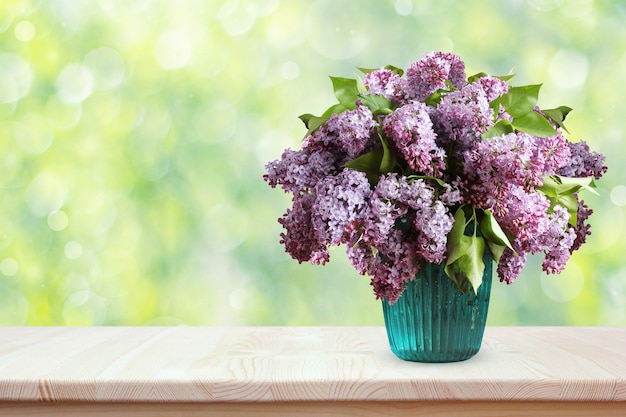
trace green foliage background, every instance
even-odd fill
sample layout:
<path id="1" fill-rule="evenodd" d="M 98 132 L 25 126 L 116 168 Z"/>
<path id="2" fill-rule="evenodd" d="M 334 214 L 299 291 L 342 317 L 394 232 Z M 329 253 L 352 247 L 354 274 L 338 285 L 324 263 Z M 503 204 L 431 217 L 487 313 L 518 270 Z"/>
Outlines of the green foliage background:
<path id="1" fill-rule="evenodd" d="M 285 147 L 297 148 L 305 129 L 296 116 L 307 112 L 319 114 L 335 101 L 328 75 L 353 77 L 357 67 L 374 67 L 390 64 L 405 68 L 430 49 L 457 52 L 466 63 L 468 75 L 480 71 L 503 75 L 516 66 L 515 85 L 544 82 L 539 103 L 545 108 L 567 105 L 574 108 L 567 121 L 571 140 L 586 139 L 594 149 L 606 154 L 610 171 L 599 184 L 600 197 L 585 195 L 594 212 L 590 242 L 573 256 L 564 274 L 552 276 L 541 274 L 539 260 L 531 260 L 515 285 L 494 285 L 489 325 L 626 325 L 626 267 L 623 262 L 626 200 L 626 154 L 622 147 L 626 123 L 623 115 L 626 78 L 626 2 L 591 0 L 482 0 L 476 1 L 412 0 L 223 0 L 116 0 L 4 0 L 0 6 L 0 325 L 382 325 L 382 312 L 369 287 L 369 280 L 352 270 L 340 248 L 331 253 L 331 263 L 321 268 L 297 263 L 286 255 L 278 241 L 281 229 L 276 220 L 290 204 L 287 196 L 262 182 L 265 162 L 278 158 Z"/>

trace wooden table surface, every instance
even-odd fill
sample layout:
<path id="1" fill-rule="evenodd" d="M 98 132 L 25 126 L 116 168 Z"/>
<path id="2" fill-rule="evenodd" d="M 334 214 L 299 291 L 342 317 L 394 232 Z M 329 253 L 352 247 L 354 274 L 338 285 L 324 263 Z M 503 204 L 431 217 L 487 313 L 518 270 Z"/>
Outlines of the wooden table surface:
<path id="1" fill-rule="evenodd" d="M 394 415 L 464 416 L 626 415 L 626 328 L 583 327 L 487 327 L 481 352 L 465 362 L 438 364 L 404 362 L 390 352 L 383 327 L 6 327 L 0 329 L 0 416 L 69 415 L 96 416 L 131 415 L 248 416 L 253 411 L 258 415 L 331 415 L 354 416 Z"/>

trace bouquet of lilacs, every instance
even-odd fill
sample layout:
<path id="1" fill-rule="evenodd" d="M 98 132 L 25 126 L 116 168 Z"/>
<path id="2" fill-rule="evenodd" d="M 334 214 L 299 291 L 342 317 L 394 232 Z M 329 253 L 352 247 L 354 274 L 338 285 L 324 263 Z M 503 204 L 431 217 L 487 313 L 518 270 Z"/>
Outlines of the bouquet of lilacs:
<path id="1" fill-rule="evenodd" d="M 542 268 L 548 273 L 561 273 L 572 252 L 580 247 L 590 233 L 587 219 L 592 212 L 578 195 L 583 188 L 594 192 L 594 182 L 607 171 L 602 154 L 592 152 L 584 141 L 570 143 L 563 135 L 565 118 L 571 109 L 565 106 L 546 110 L 536 106 L 540 85 L 513 87 L 507 84 L 512 76 L 493 76 L 481 73 L 466 78 L 464 62 L 455 54 L 430 51 L 404 71 L 391 65 L 377 69 L 359 69 L 365 75 L 354 79 L 330 77 L 338 101 L 321 116 L 300 115 L 308 130 L 299 150 L 286 149 L 280 159 L 266 164 L 265 181 L 293 195 L 292 206 L 278 221 L 286 230 L 280 235 L 287 252 L 298 261 L 324 265 L 329 259 L 328 246 L 343 244 L 354 268 L 361 274 L 370 276 L 376 297 L 394 304 L 424 263 L 444 263 L 446 275 L 463 291 L 478 290 L 484 269 L 483 253 L 488 250 L 498 265 L 497 272 L 501 282 L 512 283 L 520 273 L 529 254 L 544 253 Z"/>

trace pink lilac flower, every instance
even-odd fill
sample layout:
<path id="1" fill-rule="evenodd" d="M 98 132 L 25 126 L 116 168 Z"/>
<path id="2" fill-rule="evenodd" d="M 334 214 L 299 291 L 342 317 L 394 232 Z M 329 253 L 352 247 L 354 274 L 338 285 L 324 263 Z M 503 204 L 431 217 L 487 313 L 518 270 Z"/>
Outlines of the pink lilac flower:
<path id="1" fill-rule="evenodd" d="M 382 126 L 382 130 L 390 140 L 390 144 L 403 158 L 414 172 L 418 172 L 437 177 L 441 177 L 445 166 L 444 162 L 445 154 L 444 150 L 438 147 L 435 141 L 436 136 L 425 103 L 413 102 L 399 108 L 392 114 L 386 117 Z"/>
<path id="2" fill-rule="evenodd" d="M 329 254 L 325 245 L 320 242 L 317 232 L 313 226 L 312 217 L 312 209 L 315 198 L 313 194 L 300 194 L 293 197 L 293 206 L 277 221 L 287 230 L 281 234 L 281 242 L 285 247 L 287 252 L 296 260 L 300 263 L 305 262 L 310 262 L 314 264 L 325 264 L 329 259 Z"/>
<path id="3" fill-rule="evenodd" d="M 574 230 L 569 227 L 568 223 L 570 216 L 569 212 L 563 207 L 556 204 L 548 215 L 546 221 L 546 230 L 542 233 L 534 237 L 535 241 L 535 246 L 533 252 L 538 253 L 541 249 L 545 254 L 545 258 L 542 264 L 542 269 L 547 273 L 559 273 L 564 269 L 565 265 L 571 254 L 571 247 L 576 236 Z"/>
<path id="4" fill-rule="evenodd" d="M 568 142 L 560 133 L 556 135 L 543 138 L 539 137 L 534 137 L 534 142 L 536 151 L 533 159 L 538 171 L 543 172 L 543 177 L 550 175 L 555 175 L 557 171 L 558 171 L 569 163 L 571 154 Z"/>
<path id="5" fill-rule="evenodd" d="M 381 68 L 382 69 L 375 70 L 365 75 L 364 81 L 364 85 L 368 87 L 368 94 L 381 95 L 388 99 L 388 100 L 400 103 L 404 101 L 403 84 L 403 79 L 395 72 L 389 69 Z"/>
<path id="6" fill-rule="evenodd" d="M 475 84 L 479 85 L 485 93 L 487 101 L 490 102 L 503 95 L 508 93 L 508 87 L 507 83 L 498 78 L 488 75 L 478 79 Z"/>
<path id="7" fill-rule="evenodd" d="M 548 225 L 548 210 L 550 207 L 550 202 L 546 196 L 541 193 L 535 192 L 530 192 L 519 186 L 510 186 L 503 207 L 505 212 L 500 215 L 494 213 L 500 225 L 506 230 L 522 242 L 534 242 L 536 238 L 546 232 Z M 534 248 L 524 247 L 529 251 Z"/>
<path id="8" fill-rule="evenodd" d="M 482 134 L 486 132 L 493 124 L 494 112 L 489 106 L 486 94 L 482 87 L 474 83 L 468 85 L 457 91 L 447 94 L 442 100 L 432 115 L 438 137 L 438 143 L 445 148 L 451 143 L 456 143 L 460 153 L 472 147 L 474 142 L 480 140 Z"/>
<path id="9" fill-rule="evenodd" d="M 514 185 L 530 192 L 534 191 L 534 187 L 542 185 L 542 172 L 538 171 L 536 160 L 537 153 L 533 137 L 523 132 L 517 132 L 488 138 L 475 143 L 472 149 L 465 152 L 463 170 L 467 180 L 464 188 L 469 201 L 473 202 L 476 207 L 488 208 L 498 215 L 503 215 L 507 212 L 510 199 L 509 193 Z"/>
<path id="10" fill-rule="evenodd" d="M 542 269 L 549 274 L 556 274 L 563 271 L 571 255 L 571 247 L 576 237 L 576 234 L 573 229 L 567 229 L 567 231 L 561 235 L 559 239 L 552 243 L 554 246 L 547 247 L 544 260 L 542 263 Z"/>
<path id="11" fill-rule="evenodd" d="M 446 205 L 450 207 L 459 204 L 463 202 L 463 200 L 460 189 L 458 187 L 458 181 L 454 181 L 452 184 L 444 183 L 443 186 L 443 192 L 439 196 L 440 201 Z"/>
<path id="12" fill-rule="evenodd" d="M 422 59 L 412 64 L 406 73 L 406 86 L 405 86 L 407 98 L 423 101 L 439 89 L 447 89 L 446 81 L 449 81 L 455 88 L 459 89 L 465 86 L 466 82 L 465 65 L 457 55 L 451 53 L 431 52 L 424 55 Z"/>
<path id="13" fill-rule="evenodd" d="M 530 217 L 526 214 L 525 219 L 532 218 L 534 223 L 528 230 L 524 229 L 528 233 L 519 235 L 512 243 L 516 253 L 507 248 L 501 257 L 498 269 L 500 280 L 510 284 L 516 279 L 525 263 L 526 255 L 531 254 L 544 253 L 545 257 L 542 263 L 542 268 L 546 273 L 553 274 L 561 272 L 564 268 L 571 255 L 573 243 L 576 238 L 576 232 L 568 225 L 569 213 L 565 208 L 556 204 L 551 211 Z M 501 223 L 504 228 L 508 228 L 509 223 L 504 218 Z"/>

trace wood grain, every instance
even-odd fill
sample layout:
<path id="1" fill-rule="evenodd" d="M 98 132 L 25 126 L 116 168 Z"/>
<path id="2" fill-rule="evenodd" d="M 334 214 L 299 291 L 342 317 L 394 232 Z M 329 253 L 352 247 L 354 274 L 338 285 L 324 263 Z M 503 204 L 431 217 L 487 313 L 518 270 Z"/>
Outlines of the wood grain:
<path id="1" fill-rule="evenodd" d="M 444 364 L 425 364 L 398 360 L 389 350 L 384 327 L 151 327 L 47 328 L 17 327 L 0 329 L 0 415 L 37 406 L 51 414 L 63 407 L 84 407 L 79 415 L 87 415 L 84 409 L 105 411 L 99 405 L 108 404 L 109 411 L 132 402 L 134 412 L 147 412 L 154 405 L 186 409 L 191 416 L 195 406 L 200 414 L 207 407 L 239 407 L 243 414 L 248 407 L 289 409 L 289 415 L 303 415 L 310 405 L 334 407 L 339 414 L 348 416 L 361 406 L 396 416 L 407 410 L 411 413 L 436 405 L 439 410 L 456 408 L 454 415 L 467 416 L 491 414 L 471 414 L 474 406 L 491 404 L 490 410 L 538 400 L 546 408 L 550 402 L 559 402 L 561 411 L 569 404 L 571 413 L 554 415 L 580 415 L 588 407 L 609 407 L 595 415 L 624 415 L 608 413 L 626 411 L 626 328 L 536 327 L 488 327 L 481 351 L 468 361 Z M 295 414 L 294 404 L 299 404 L 303 414 Z M 526 415 L 513 410 L 509 416 Z"/>
<path id="2" fill-rule="evenodd" d="M 71 416 L 90 417 L 177 417 L 181 416 L 192 417 L 274 417 L 278 416 L 303 417 L 445 417 L 580 417 L 588 416 L 599 417 L 622 417 L 626 415 L 626 410 L 621 403 L 559 402 L 429 402 L 358 402 L 306 402 L 258 403 L 168 403 L 164 404 L 146 403 L 133 404 L 107 403 L 0 403 L 0 414 L 4 417 L 28 417 L 32 416 L 63 417 Z"/>

